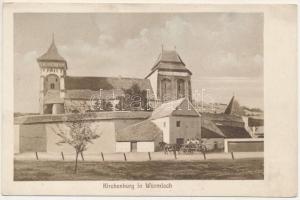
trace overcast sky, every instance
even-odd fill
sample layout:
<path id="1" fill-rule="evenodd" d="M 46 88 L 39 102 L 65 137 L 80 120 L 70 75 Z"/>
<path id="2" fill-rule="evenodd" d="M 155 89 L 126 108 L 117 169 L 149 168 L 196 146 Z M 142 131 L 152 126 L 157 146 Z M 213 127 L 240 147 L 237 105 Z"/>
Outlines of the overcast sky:
<path id="1" fill-rule="evenodd" d="M 14 82 L 15 106 L 15 112 L 38 112 L 39 84 L 39 69 L 36 59 L 48 49 L 52 39 L 52 33 L 56 34 L 55 39 L 60 54 L 67 60 L 69 69 L 66 74 L 77 76 L 116 76 L 144 78 L 150 71 L 161 50 L 162 43 L 165 49 L 172 49 L 176 46 L 177 51 L 187 66 L 192 72 L 192 89 L 200 91 L 205 88 L 204 100 L 224 103 L 228 103 L 234 93 L 241 105 L 263 108 L 263 14 L 255 13 L 250 14 L 236 13 L 199 13 L 165 14 L 152 13 L 146 14 L 118 14 L 104 13 L 102 14 L 16 14 L 14 28 L 14 56 L 15 78 Z"/>

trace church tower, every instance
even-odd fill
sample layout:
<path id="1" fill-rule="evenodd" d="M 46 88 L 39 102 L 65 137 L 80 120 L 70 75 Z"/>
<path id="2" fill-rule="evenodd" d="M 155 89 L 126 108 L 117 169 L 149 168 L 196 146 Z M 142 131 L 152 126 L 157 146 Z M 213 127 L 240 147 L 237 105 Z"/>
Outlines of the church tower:
<path id="1" fill-rule="evenodd" d="M 40 69 L 40 100 L 39 98 L 40 106 L 40 114 L 57 114 L 64 113 L 65 84 L 65 79 L 67 67 L 67 63 L 65 59 L 59 54 L 54 40 L 54 35 L 50 46 L 46 53 L 45 53 L 37 59 Z"/>
<path id="2" fill-rule="evenodd" d="M 157 62 L 155 64 L 152 68 L 150 73 L 145 77 L 150 80 L 153 89 L 157 100 L 162 102 L 175 100 L 180 98 L 187 97 L 192 102 L 191 78 L 191 74 L 192 75 L 191 71 L 186 68 L 185 64 L 180 57 L 176 51 L 177 50 L 164 50 L 162 47 L 162 51 L 158 58 Z"/>

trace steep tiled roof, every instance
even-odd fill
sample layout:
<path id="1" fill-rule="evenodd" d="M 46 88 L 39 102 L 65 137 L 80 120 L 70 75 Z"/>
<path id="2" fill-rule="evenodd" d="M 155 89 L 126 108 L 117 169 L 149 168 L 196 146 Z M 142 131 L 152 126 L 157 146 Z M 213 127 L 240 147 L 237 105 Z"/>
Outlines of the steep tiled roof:
<path id="1" fill-rule="evenodd" d="M 153 111 L 152 116 L 152 117 L 150 118 L 155 119 L 172 115 L 173 111 L 183 102 L 184 98 L 179 99 L 174 101 L 172 101 L 165 103 L 162 104 Z"/>
<path id="2" fill-rule="evenodd" d="M 201 127 L 201 137 L 204 138 L 224 138 L 225 136 L 219 128 L 211 121 L 207 119 L 202 119 L 201 122 L 202 122 Z"/>
<path id="3" fill-rule="evenodd" d="M 162 50 L 162 51 L 157 60 L 152 68 L 150 73 L 147 77 L 151 75 L 156 69 L 159 69 L 165 71 L 182 71 L 187 72 L 192 75 L 191 71 L 186 68 L 185 64 L 180 57 L 176 51 L 172 50 Z"/>
<path id="4" fill-rule="evenodd" d="M 187 98 L 183 98 L 176 100 L 161 104 L 161 105 L 154 110 L 152 114 L 151 119 L 156 119 L 164 117 L 174 115 L 172 116 L 180 115 L 191 116 L 200 117 L 199 113 L 194 109 L 192 105 Z"/>
<path id="5" fill-rule="evenodd" d="M 65 98 L 68 99 L 77 99 L 88 100 L 107 99 L 114 99 L 119 96 L 124 96 L 125 94 L 123 90 L 105 90 L 101 91 L 101 96 L 99 91 L 94 91 L 87 89 L 80 90 L 80 89 L 78 90 L 67 90 L 66 93 Z"/>
<path id="6" fill-rule="evenodd" d="M 66 62 L 64 58 L 60 55 L 55 44 L 54 39 L 53 39 L 51 44 L 49 48 L 46 53 L 45 53 L 37 59 L 39 60 L 37 61 L 59 61 Z"/>
<path id="7" fill-rule="evenodd" d="M 223 136 L 210 129 L 208 129 L 205 127 L 201 126 L 201 138 L 209 139 L 212 138 L 225 138 L 225 136 Z"/>
<path id="8" fill-rule="evenodd" d="M 125 128 L 118 131 L 117 130 L 116 140 L 120 142 L 123 141 L 152 141 L 157 137 L 162 135 L 163 134 L 161 129 L 155 125 L 152 121 L 148 120 L 146 120 L 139 123 L 131 125 Z"/>
<path id="9" fill-rule="evenodd" d="M 202 113 L 202 125 L 204 129 L 204 136 L 201 137 L 210 137 L 216 134 L 220 135 L 220 131 L 224 137 L 227 138 L 249 138 L 251 137 L 247 131 L 244 126 L 245 125 L 243 120 L 242 117 L 234 115 L 222 114 L 220 114 Z M 213 123 L 214 125 L 210 124 Z"/>
<path id="10" fill-rule="evenodd" d="M 105 98 L 109 97 L 118 96 L 124 96 L 124 91 L 129 89 L 136 84 L 142 91 L 145 90 L 145 91 L 149 90 L 149 98 L 154 97 L 154 94 L 151 85 L 150 80 L 146 79 L 130 78 L 106 77 L 80 77 L 66 76 L 65 80 L 66 98 L 83 99 L 90 99 L 94 95 L 100 95 L 100 89 L 102 89 L 101 96 Z"/>
<path id="11" fill-rule="evenodd" d="M 227 138 L 251 138 L 250 134 L 248 133 L 244 127 L 227 126 L 218 126 L 218 127 L 222 132 L 225 136 Z"/>

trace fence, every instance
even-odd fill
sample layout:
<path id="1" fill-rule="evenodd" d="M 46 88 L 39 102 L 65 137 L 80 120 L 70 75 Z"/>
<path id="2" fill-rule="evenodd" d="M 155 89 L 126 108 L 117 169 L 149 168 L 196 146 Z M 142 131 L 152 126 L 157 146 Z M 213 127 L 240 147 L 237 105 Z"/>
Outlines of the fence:
<path id="1" fill-rule="evenodd" d="M 98 152 L 100 153 L 88 154 L 82 153 L 79 157 L 79 161 L 87 161 L 104 162 L 109 161 L 113 162 L 130 161 L 153 161 L 174 160 L 195 161 L 221 159 L 227 160 L 230 159 L 232 160 L 246 158 L 263 158 L 263 152 L 238 152 L 222 153 L 224 152 L 216 153 L 194 153 L 186 154 L 175 152 L 171 152 L 167 154 L 160 152 L 151 152 L 139 153 L 135 152 L 123 153 L 108 153 Z M 50 161 L 75 161 L 75 154 L 66 153 L 62 152 L 58 153 L 33 152 L 32 152 L 27 152 L 29 153 L 15 154 L 15 160 L 27 160 Z"/>

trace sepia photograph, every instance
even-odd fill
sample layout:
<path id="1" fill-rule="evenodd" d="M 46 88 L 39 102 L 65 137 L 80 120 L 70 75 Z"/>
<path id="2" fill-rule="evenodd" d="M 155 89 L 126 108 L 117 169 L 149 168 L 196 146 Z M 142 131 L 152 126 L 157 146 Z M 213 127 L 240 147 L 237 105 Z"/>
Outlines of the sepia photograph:
<path id="1" fill-rule="evenodd" d="M 244 4 L 158 3 L 154 4 L 88 3 L 76 3 L 6 3 L 3 10 L 3 85 L 2 172 L 1 180 L 3 195 L 56 195 L 143 196 L 211 196 L 282 197 L 297 196 L 297 4 Z"/>
<path id="2" fill-rule="evenodd" d="M 22 13 L 14 15 L 14 111 L 15 143 L 14 180 L 20 181 L 39 180 L 138 180 L 235 179 L 243 180 L 264 178 L 264 133 L 263 82 L 263 29 L 264 17 L 262 13 L 89 13 L 80 14 L 41 13 Z"/>

